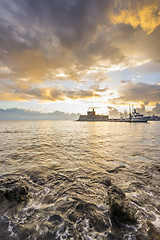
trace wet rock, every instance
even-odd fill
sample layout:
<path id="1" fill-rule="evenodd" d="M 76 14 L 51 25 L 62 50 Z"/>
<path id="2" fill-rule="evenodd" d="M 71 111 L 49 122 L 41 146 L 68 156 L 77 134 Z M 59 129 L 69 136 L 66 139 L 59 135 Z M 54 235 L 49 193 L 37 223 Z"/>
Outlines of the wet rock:
<path id="1" fill-rule="evenodd" d="M 2 201 L 3 200 L 5 196 L 5 193 L 4 189 L 0 189 L 0 201 Z"/>
<path id="2" fill-rule="evenodd" d="M 81 203 L 77 205 L 76 208 L 77 211 L 81 211 L 85 212 L 85 205 Z"/>
<path id="3" fill-rule="evenodd" d="M 23 181 L 19 179 L 17 180 L 9 179 L 5 179 L 7 180 L 1 180 L 0 183 L 0 201 L 7 199 L 9 201 L 14 201 L 21 202 L 27 200 L 29 197 L 29 190 L 27 184 Z"/>
<path id="4" fill-rule="evenodd" d="M 111 186 L 111 179 L 109 178 L 106 178 L 100 182 L 107 187 Z"/>
<path id="5" fill-rule="evenodd" d="M 147 223 L 148 227 L 148 240 L 159 240 L 160 238 L 160 232 L 152 223 L 148 221 Z"/>
<path id="6" fill-rule="evenodd" d="M 21 186 L 16 186 L 11 189 L 7 189 L 5 193 L 5 197 L 10 201 L 15 200 L 18 202 L 20 202 L 26 200 L 26 198 L 28 195 L 28 187 L 24 186 L 23 186 L 19 185 Z"/>
<path id="7" fill-rule="evenodd" d="M 69 221 L 75 223 L 77 221 L 78 217 L 73 211 L 69 213 L 68 216 L 67 216 Z"/>
<path id="8" fill-rule="evenodd" d="M 130 205 L 128 200 L 126 199 L 125 194 L 122 190 L 115 186 L 112 186 L 108 191 L 109 200 L 110 210 L 111 219 L 117 222 L 128 223 L 136 223 L 136 219 L 135 215 L 136 213 L 136 209 L 135 209 L 131 206 Z"/>
<path id="9" fill-rule="evenodd" d="M 62 221 L 62 217 L 61 216 L 57 214 L 52 214 L 54 215 L 50 216 L 48 221 L 52 222 L 55 221 L 53 222 L 58 222 Z"/>
<path id="10" fill-rule="evenodd" d="M 115 238 L 113 234 L 108 232 L 106 236 L 107 236 L 107 240 L 115 240 Z"/>

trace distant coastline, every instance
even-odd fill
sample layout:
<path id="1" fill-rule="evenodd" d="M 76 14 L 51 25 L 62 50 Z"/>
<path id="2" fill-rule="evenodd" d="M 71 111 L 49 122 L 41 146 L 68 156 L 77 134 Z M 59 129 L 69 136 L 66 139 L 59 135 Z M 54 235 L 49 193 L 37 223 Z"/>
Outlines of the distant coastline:
<path id="1" fill-rule="evenodd" d="M 5 109 L 7 110 L 1 109 L 0 110 L 0 118 L 1 122 L 3 120 L 76 120 L 79 116 L 81 114 L 71 113 L 67 113 L 59 111 L 57 111 L 46 113 L 35 111 L 26 110 L 24 109 L 12 108 L 10 109 Z"/>

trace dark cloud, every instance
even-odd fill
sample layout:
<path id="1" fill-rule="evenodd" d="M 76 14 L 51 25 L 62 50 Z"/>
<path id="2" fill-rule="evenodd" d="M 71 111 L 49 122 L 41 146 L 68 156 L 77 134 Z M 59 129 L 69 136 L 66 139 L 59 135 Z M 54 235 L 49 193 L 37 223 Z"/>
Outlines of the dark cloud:
<path id="1" fill-rule="evenodd" d="M 78 80 L 77 72 L 86 70 L 97 61 L 94 57 L 94 53 L 88 49 L 88 45 L 92 42 L 96 41 L 98 25 L 108 22 L 107 17 L 111 4 L 111 1 L 83 0 L 51 0 L 44 1 L 42 0 L 30 0 L 26 1 L 22 0 L 6 0 L 8 1 L 1 0 L 0 6 L 1 4 L 0 14 L 1 18 L 0 25 L 0 53 L 2 64 L 8 67 L 11 71 L 10 77 L 14 80 L 20 77 L 26 77 L 30 76 L 30 81 L 33 82 L 43 81 L 51 71 L 55 73 L 51 78 L 56 79 L 56 71 L 60 70 L 68 75 L 72 79 Z M 84 54 L 84 58 L 80 53 L 80 52 Z M 35 72 L 39 73 L 35 77 Z M 89 62 L 92 58 L 93 60 Z"/>
<path id="2" fill-rule="evenodd" d="M 120 91 L 119 92 L 120 97 L 116 98 L 110 101 L 114 102 L 114 104 L 123 104 L 131 102 L 141 102 L 146 105 L 148 105 L 148 103 L 156 103 L 157 101 L 160 102 L 160 85 L 154 84 L 149 84 L 140 82 L 136 83 L 132 82 L 124 83 Z"/>
<path id="3" fill-rule="evenodd" d="M 78 81 L 91 70 L 96 70 L 95 76 L 99 79 L 104 79 L 108 68 L 113 65 L 123 64 L 125 67 L 138 65 L 149 61 L 160 62 L 160 54 L 159 41 L 160 33 L 158 8 L 160 3 L 156 0 L 150 1 L 94 0 L 0 0 L 0 77 L 4 82 L 4 79 L 8 79 L 13 82 L 12 86 L 15 90 L 20 89 L 23 93 L 23 98 L 28 99 L 30 95 L 22 91 L 31 91 L 31 95 L 43 99 L 43 90 L 40 91 L 37 87 L 33 91 L 33 84 L 37 84 L 44 82 L 49 79 L 54 80 L 59 79 L 58 75 L 65 75 L 64 79 L 69 79 Z M 81 92 L 73 93 L 73 100 L 75 98 L 92 95 L 93 91 L 88 89 L 88 93 L 81 90 Z M 9 99 L 10 87 L 6 82 L 5 97 Z M 60 92 L 53 92 L 53 98 L 64 99 Z M 153 99 L 146 100 L 154 102 L 156 97 L 159 98 L 157 93 L 155 98 L 152 93 Z M 140 99 L 137 92 L 135 99 Z M 1 69 L 8 69 L 8 71 L 1 71 Z M 72 91 L 69 92 L 70 96 L 72 96 Z M 123 101 L 123 97 L 118 98 Z M 102 90 L 101 88 L 101 92 L 108 90 Z"/>
<path id="4" fill-rule="evenodd" d="M 146 61 L 148 62 L 152 61 L 156 63 L 160 63 L 160 52 L 158 48 L 159 43 L 160 27 L 157 27 L 151 34 L 147 34 L 138 27 L 139 28 L 133 29 L 132 27 L 127 25 L 122 24 L 120 25 L 116 25 L 115 27 L 117 30 L 117 37 L 119 36 L 118 41 L 117 39 L 116 45 L 122 50 L 125 55 L 129 57 L 130 60 L 132 56 L 133 60 L 141 62 Z"/>

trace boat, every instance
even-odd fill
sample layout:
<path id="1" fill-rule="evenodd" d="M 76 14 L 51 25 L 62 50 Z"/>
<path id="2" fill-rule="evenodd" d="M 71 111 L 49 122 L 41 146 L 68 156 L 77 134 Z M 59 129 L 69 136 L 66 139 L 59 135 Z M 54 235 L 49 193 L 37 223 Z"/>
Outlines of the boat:
<path id="1" fill-rule="evenodd" d="M 149 121 L 160 121 L 160 116 L 152 115 L 153 116 L 149 116 Z"/>
<path id="2" fill-rule="evenodd" d="M 80 115 L 78 120 L 76 121 L 109 121 L 109 119 L 107 115 L 97 115 L 93 107 L 92 110 L 93 111 L 89 111 L 88 110 L 87 115 Z"/>
<path id="3" fill-rule="evenodd" d="M 130 114 L 129 121 L 132 122 L 146 122 L 150 119 L 149 118 L 148 116 L 144 116 L 144 115 L 137 112 L 135 108 L 134 111 L 133 111 L 131 116 Z"/>

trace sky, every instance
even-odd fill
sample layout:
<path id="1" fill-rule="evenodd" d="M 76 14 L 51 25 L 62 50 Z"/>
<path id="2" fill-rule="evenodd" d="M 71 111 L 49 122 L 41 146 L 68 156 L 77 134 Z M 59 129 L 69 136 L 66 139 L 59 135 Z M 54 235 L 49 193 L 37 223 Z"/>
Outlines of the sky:
<path id="1" fill-rule="evenodd" d="M 122 111 L 128 108 L 129 103 L 135 106 L 148 109 L 156 108 L 160 112 L 160 0 L 154 0 L 44 0 L 0 0 L 0 108 L 10 108 L 14 107 L 46 112 L 50 112 L 59 110 L 70 113 L 85 113 L 89 107 L 97 107 L 96 112 L 103 113 L 117 109 Z"/>

